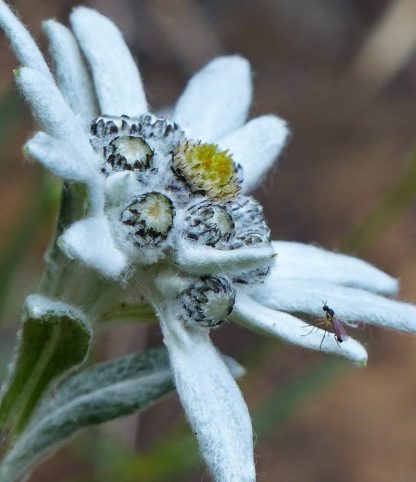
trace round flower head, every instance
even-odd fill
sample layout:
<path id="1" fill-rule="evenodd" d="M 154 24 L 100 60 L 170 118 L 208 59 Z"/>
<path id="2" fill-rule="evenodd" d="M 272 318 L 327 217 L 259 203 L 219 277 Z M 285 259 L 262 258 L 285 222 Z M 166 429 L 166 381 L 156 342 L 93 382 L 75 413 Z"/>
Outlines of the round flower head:
<path id="1" fill-rule="evenodd" d="M 59 245 L 64 253 L 122 285 L 131 284 L 152 307 L 160 321 L 165 343 L 168 348 L 176 389 L 201 448 L 201 452 L 215 480 L 223 482 L 249 482 L 255 480 L 251 422 L 244 400 L 227 367 L 210 341 L 209 330 L 220 325 L 227 318 L 295 344 L 343 356 L 363 366 L 368 358 L 364 347 L 352 338 L 340 343 L 331 336 L 322 341 L 323 329 L 304 336 L 308 323 L 296 316 L 322 316 L 322 299 L 328 300 L 332 310 L 346 323 L 356 320 L 413 333 L 416 329 L 416 308 L 384 297 L 397 293 L 397 281 L 362 260 L 294 242 L 272 242 L 261 205 L 249 195 L 270 169 L 289 135 L 285 121 L 273 115 L 265 115 L 246 122 L 252 91 L 249 63 L 238 55 L 216 58 L 192 78 L 167 119 L 149 114 L 140 75 L 120 32 L 111 21 L 93 10 L 79 7 L 70 16 L 72 31 L 52 20 L 45 24 L 55 68 L 56 82 L 34 41 L 4 3 L 0 0 L 0 20 L 22 65 L 15 78 L 44 131 L 37 134 L 25 145 L 27 154 L 64 179 L 85 183 L 89 194 L 89 210 L 84 219 L 75 222 L 60 236 Z"/>
<path id="2" fill-rule="evenodd" d="M 185 237 L 193 241 L 210 246 L 221 246 L 221 243 L 225 243 L 229 242 L 234 233 L 235 226 L 233 218 L 226 208 L 219 203 L 209 200 L 203 199 L 195 202 L 187 207 L 185 215 L 184 232 Z"/>
<path id="3" fill-rule="evenodd" d="M 235 198 L 240 189 L 240 185 L 237 175 L 237 167 L 234 163 L 230 154 L 225 151 L 221 151 L 216 144 L 208 144 L 184 142 L 176 150 L 173 157 L 172 169 L 184 182 L 193 194 L 200 194 L 216 201 L 222 201 Z"/>

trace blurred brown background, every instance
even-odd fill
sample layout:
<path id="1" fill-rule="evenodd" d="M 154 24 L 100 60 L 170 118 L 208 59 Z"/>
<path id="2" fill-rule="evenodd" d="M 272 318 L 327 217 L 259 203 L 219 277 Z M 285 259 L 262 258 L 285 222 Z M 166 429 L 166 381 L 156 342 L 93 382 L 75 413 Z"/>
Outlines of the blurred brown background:
<path id="1" fill-rule="evenodd" d="M 151 105 L 156 109 L 173 103 L 190 75 L 212 57 L 222 53 L 240 53 L 250 60 L 254 70 L 255 94 L 251 115 L 273 112 L 288 120 L 293 136 L 276 169 L 256 195 L 264 204 L 274 238 L 314 243 L 330 249 L 339 249 L 399 179 L 408 153 L 416 141 L 416 2 L 412 0 L 217 0 L 172 0 L 168 1 L 98 0 L 84 2 L 111 17 L 121 28 L 140 66 Z M 314 391 L 295 401 L 283 399 L 286 388 L 295 385 L 313 365 L 329 372 L 335 359 L 269 340 L 234 326 L 227 326 L 213 334 L 220 349 L 242 361 L 249 359 L 249 374 L 242 387 L 252 411 L 281 389 L 280 402 L 287 404 L 287 415 L 256 440 L 258 481 L 359 482 L 412 482 L 416 480 L 416 387 L 414 375 L 416 344 L 412 337 L 371 329 L 362 329 L 353 334 L 367 344 L 370 356 L 368 369 L 343 368 Z M 0 358 L 3 363 L 10 352 L 23 296 L 35 288 L 41 269 L 42 256 L 53 225 L 53 199 L 44 206 L 39 198 L 39 186 L 44 181 L 38 167 L 24 162 L 19 147 L 35 128 L 22 102 L 16 100 L 11 71 L 17 64 L 1 36 L 0 113 L 0 251 L 0 270 L 17 263 L 13 277 L 0 279 L 10 291 L 0 290 L 0 299 L 5 305 Z M 157 480 L 148 476 L 120 475 L 100 470 L 105 462 L 96 442 L 103 437 L 115 440 L 120 446 L 145 458 L 184 417 L 173 395 L 138 418 L 131 417 L 95 430 L 71 443 L 35 472 L 30 482 L 113 482 Z M 362 256 L 401 279 L 403 299 L 416 302 L 416 202 L 402 212 Z M 162 342 L 158 329 L 127 326 L 98 338 L 100 356 L 114 356 Z M 70 9 L 79 2 L 68 0 L 11 1 L 44 47 L 40 31 L 40 20 L 53 17 L 65 22 Z M 159 480 L 190 481 L 210 480 L 208 475 L 197 469 Z M 51 189 L 51 197 L 57 199 L 57 190 Z M 22 228 L 21 219 L 29 220 Z"/>

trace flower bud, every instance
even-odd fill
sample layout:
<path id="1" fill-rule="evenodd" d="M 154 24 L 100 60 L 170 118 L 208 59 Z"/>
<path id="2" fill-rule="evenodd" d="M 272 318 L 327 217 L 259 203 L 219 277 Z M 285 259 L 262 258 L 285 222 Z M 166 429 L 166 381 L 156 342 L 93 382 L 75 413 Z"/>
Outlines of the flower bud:
<path id="1" fill-rule="evenodd" d="M 104 156 L 106 164 L 102 172 L 120 171 L 127 170 L 131 171 L 144 170 L 151 167 L 153 152 L 149 145 L 141 137 L 125 136 L 121 136 L 113 139 L 108 146 L 104 148 Z"/>
<path id="2" fill-rule="evenodd" d="M 205 245 L 214 246 L 222 242 L 228 242 L 233 234 L 234 228 L 234 224 L 232 218 L 225 208 L 218 203 L 208 200 L 198 201 L 187 208 L 185 219 L 185 226 L 183 231 L 186 237 L 189 239 Z"/>
<path id="3" fill-rule="evenodd" d="M 121 222 L 125 225 L 129 227 L 129 235 L 137 246 L 142 247 L 153 247 L 160 246 L 167 238 L 172 228 L 175 211 L 172 201 L 166 196 L 159 192 L 148 192 L 134 199 L 121 213 Z"/>
<path id="4" fill-rule="evenodd" d="M 230 314 L 234 306 L 235 298 L 235 291 L 231 283 L 227 278 L 216 276 L 205 276 L 196 280 L 185 290 L 179 296 L 179 301 L 182 311 L 181 318 L 188 323 L 195 323 L 201 326 L 211 328 L 216 326 L 223 322 Z"/>
<path id="5" fill-rule="evenodd" d="M 233 247 L 238 247 L 246 245 L 258 244 L 264 242 L 270 242 L 270 231 L 265 220 L 261 204 L 251 197 L 241 196 L 227 203 L 227 208 L 233 219 L 235 226 L 235 231 L 236 245 Z"/>

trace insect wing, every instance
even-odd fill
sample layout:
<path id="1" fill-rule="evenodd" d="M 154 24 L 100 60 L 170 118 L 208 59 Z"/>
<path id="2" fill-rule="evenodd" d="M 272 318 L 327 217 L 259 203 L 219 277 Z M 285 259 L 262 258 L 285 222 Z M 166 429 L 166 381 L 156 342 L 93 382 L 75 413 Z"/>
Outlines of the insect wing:
<path id="1" fill-rule="evenodd" d="M 348 335 L 345 329 L 340 321 L 334 316 L 333 318 L 332 316 L 332 325 L 336 336 L 338 341 L 340 342 L 344 342 L 348 339 Z"/>

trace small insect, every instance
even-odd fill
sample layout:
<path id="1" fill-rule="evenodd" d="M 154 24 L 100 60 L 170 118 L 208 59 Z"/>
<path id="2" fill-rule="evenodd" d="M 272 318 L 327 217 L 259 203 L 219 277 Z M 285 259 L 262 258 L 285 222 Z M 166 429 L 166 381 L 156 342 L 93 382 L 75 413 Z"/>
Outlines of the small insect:
<path id="1" fill-rule="evenodd" d="M 328 322 L 331 325 L 334 332 L 334 337 L 339 344 L 348 339 L 348 335 L 341 322 L 335 315 L 334 311 L 327 304 L 327 302 L 323 302 L 323 310 L 325 314 L 325 318 L 326 322 L 325 330 L 328 331 L 327 326 Z"/>
<path id="2" fill-rule="evenodd" d="M 338 344 L 342 343 L 348 339 L 348 335 L 340 320 L 336 317 L 333 309 L 328 306 L 326 301 L 322 301 L 323 305 L 324 318 L 315 324 L 313 326 L 312 330 L 307 334 L 310 334 L 315 328 L 322 327 L 324 332 L 320 345 L 320 350 L 327 334 L 333 333 L 335 339 Z"/>

